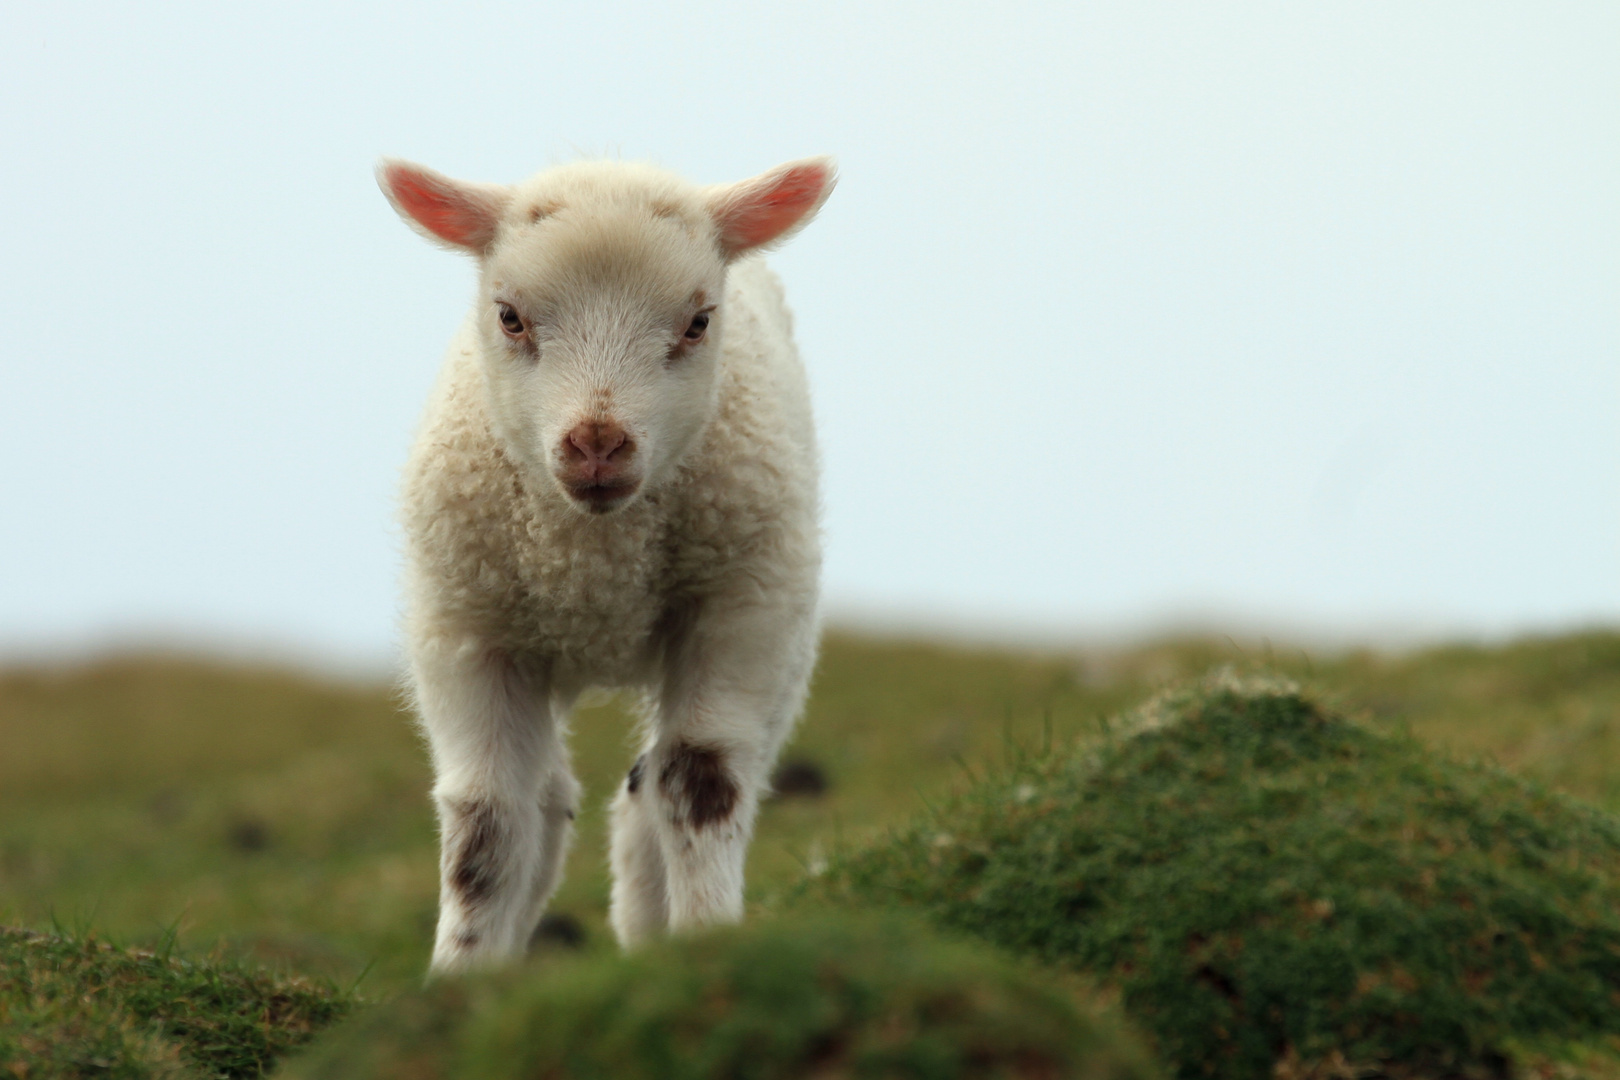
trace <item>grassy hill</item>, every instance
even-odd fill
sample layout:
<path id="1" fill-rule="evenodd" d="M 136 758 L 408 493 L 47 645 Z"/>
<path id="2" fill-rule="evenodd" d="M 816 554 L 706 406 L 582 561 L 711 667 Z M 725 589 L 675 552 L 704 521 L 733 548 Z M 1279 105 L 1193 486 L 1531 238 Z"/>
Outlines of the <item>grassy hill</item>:
<path id="1" fill-rule="evenodd" d="M 1085 748 L 1063 747 L 1022 758 L 890 837 L 841 856 L 805 889 L 851 911 L 898 906 L 1051 967 L 1074 969 L 1119 990 L 1128 1013 L 1154 1033 L 1156 1045 L 1183 1079 L 1295 1075 L 1499 1077 L 1531 1057 L 1620 1039 L 1620 818 L 1483 764 L 1460 764 L 1408 736 L 1383 734 L 1335 715 L 1290 684 L 1220 674 L 1125 715 L 1109 738 Z"/>
<path id="2" fill-rule="evenodd" d="M 436 893 L 436 860 L 424 754 L 389 688 L 340 685 L 278 672 L 167 657 L 128 657 L 69 667 L 0 672 L 0 925 L 87 928 L 129 945 L 155 945 L 175 930 L 181 955 L 212 954 L 346 986 L 361 977 L 362 993 L 384 998 L 416 985 L 426 961 Z M 1400 733 L 1464 758 L 1479 758 L 1598 806 L 1620 811 L 1620 634 L 1593 632 L 1488 648 L 1457 646 L 1388 657 L 1364 652 L 1327 657 L 1256 643 L 1169 641 L 1122 651 L 1036 655 L 829 635 L 805 723 L 788 755 L 815 763 L 830 782 L 824 796 L 775 799 L 765 807 L 749 868 L 755 904 L 785 892 L 838 847 L 859 845 L 966 787 L 1009 757 L 1009 749 L 1104 739 L 1105 722 L 1166 685 L 1225 663 L 1267 668 L 1305 681 L 1327 705 L 1377 731 Z M 607 949 L 603 802 L 629 762 L 630 719 L 616 701 L 581 709 L 571 741 L 587 797 L 567 882 L 553 906 L 583 924 L 586 954 Z"/>

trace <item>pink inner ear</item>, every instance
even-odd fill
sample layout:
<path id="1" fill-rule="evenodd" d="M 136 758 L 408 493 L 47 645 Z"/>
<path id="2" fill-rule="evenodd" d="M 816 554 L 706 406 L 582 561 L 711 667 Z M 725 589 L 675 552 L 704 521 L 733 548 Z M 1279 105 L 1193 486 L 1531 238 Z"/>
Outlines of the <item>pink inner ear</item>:
<path id="1" fill-rule="evenodd" d="M 751 184 L 731 198 L 718 213 L 725 243 L 731 249 L 739 251 L 769 242 L 792 227 L 818 203 L 828 183 L 828 168 L 818 163 L 790 167 L 779 174 L 766 176 L 758 188 Z"/>
<path id="2" fill-rule="evenodd" d="M 497 215 L 496 208 L 478 194 L 461 189 L 443 178 L 421 172 L 401 164 L 391 164 L 385 168 L 385 179 L 398 206 L 426 230 L 449 243 L 473 249 L 482 249 L 493 238 Z"/>

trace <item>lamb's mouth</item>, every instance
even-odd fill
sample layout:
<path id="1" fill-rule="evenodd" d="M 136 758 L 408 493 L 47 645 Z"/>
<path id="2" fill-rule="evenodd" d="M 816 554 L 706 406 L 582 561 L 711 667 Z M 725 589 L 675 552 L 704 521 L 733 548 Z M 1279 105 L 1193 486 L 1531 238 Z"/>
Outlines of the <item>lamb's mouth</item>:
<path id="1" fill-rule="evenodd" d="M 593 513 L 608 513 L 617 508 L 636 492 L 639 486 L 639 481 L 630 481 L 610 484 L 590 483 L 564 485 L 569 496 L 578 504 Z"/>

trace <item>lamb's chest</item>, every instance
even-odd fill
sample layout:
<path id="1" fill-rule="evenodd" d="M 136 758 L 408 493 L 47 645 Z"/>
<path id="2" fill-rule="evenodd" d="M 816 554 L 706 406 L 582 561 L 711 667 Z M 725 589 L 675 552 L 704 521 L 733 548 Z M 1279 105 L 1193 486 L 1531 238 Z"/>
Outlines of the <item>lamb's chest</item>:
<path id="1" fill-rule="evenodd" d="M 518 536 L 512 554 L 517 577 L 518 628 L 528 647 L 594 683 L 631 680 L 646 650 L 648 640 L 665 607 L 669 581 L 662 525 L 652 505 L 632 505 L 623 513 L 591 518 L 565 507 L 541 516 Z"/>

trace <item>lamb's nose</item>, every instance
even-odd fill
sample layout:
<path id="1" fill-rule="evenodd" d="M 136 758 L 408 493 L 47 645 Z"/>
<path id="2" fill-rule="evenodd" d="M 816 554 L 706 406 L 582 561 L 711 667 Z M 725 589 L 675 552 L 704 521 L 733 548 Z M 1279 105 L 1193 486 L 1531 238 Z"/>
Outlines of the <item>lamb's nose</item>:
<path id="1" fill-rule="evenodd" d="M 610 462 L 616 454 L 624 456 L 628 440 L 623 428 L 611 421 L 588 421 L 578 425 L 570 432 L 566 441 L 567 447 L 571 447 L 583 461 L 595 464 L 605 464 Z"/>

